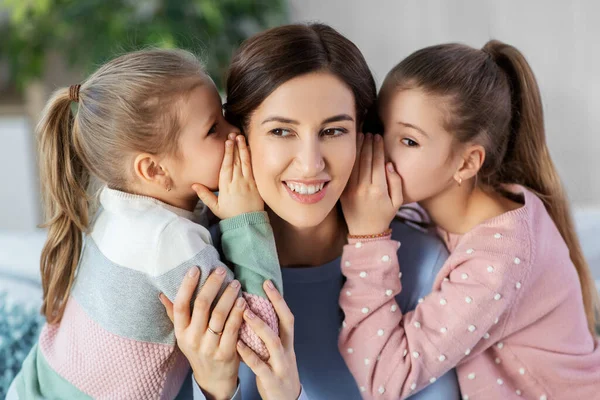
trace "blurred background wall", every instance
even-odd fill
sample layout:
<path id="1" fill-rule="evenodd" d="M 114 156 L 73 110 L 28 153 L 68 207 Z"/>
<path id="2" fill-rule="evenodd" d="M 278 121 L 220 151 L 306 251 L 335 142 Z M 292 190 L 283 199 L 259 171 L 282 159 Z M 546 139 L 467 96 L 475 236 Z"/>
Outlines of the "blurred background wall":
<path id="1" fill-rule="evenodd" d="M 81 0 L 76 2 L 64 0 L 4 0 L 0 9 L 0 133 L 0 230 L 30 230 L 40 223 L 41 217 L 32 129 L 49 94 L 54 88 L 78 82 L 85 73 L 113 54 L 149 44 L 184 47 L 203 53 L 210 62 L 209 69 L 219 82 L 231 54 L 242 39 L 267 27 L 290 21 L 320 21 L 330 24 L 355 42 L 365 55 L 379 84 L 392 66 L 416 49 L 438 43 L 456 41 L 480 47 L 490 38 L 496 38 L 515 45 L 525 53 L 538 78 L 544 102 L 548 139 L 551 152 L 574 206 L 579 210 L 600 212 L 600 111 L 600 46 L 596 42 L 600 35 L 600 3 L 593 0 L 556 1 L 428 0 L 411 1 L 379 0 L 371 2 L 355 0 L 221 0 L 129 0 Z"/>

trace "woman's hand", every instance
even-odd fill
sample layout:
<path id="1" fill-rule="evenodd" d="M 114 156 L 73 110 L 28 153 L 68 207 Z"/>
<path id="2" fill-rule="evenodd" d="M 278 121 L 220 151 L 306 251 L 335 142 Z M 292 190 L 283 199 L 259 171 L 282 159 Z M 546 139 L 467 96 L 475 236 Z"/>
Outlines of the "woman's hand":
<path id="1" fill-rule="evenodd" d="M 380 135 L 362 134 L 359 137 L 358 154 L 357 159 L 347 186 L 341 198 L 342 209 L 347 223 L 350 235 L 362 235 L 379 234 L 389 228 L 390 224 L 403 201 L 402 188 L 402 180 L 391 162 L 385 163 L 383 141 Z"/>
<path id="2" fill-rule="evenodd" d="M 244 313 L 244 319 L 253 331 L 261 338 L 268 350 L 270 357 L 268 361 L 263 361 L 247 346 L 240 339 L 237 343 L 238 351 L 243 360 L 256 375 L 257 387 L 262 399 L 268 400 L 272 399 L 279 400 L 297 400 L 300 394 L 301 387 L 293 344 L 294 340 L 294 317 L 284 300 L 271 281 L 267 281 L 262 285 L 279 318 L 280 337 L 275 334 L 272 329 L 248 309 Z"/>
<path id="3" fill-rule="evenodd" d="M 209 399 L 230 399 L 236 391 L 240 359 L 236 350 L 239 329 L 243 321 L 243 313 L 246 307 L 245 299 L 237 297 L 241 286 L 237 280 L 232 281 L 225 290 L 211 314 L 210 309 L 211 305 L 218 294 L 226 275 L 224 267 L 219 267 L 210 274 L 194 301 L 194 310 L 190 313 L 191 299 L 199 281 L 200 270 L 194 266 L 187 274 L 176 296 L 174 305 L 161 293 L 160 299 L 167 311 L 169 317 L 173 323 L 178 346 L 187 358 L 192 368 L 195 380 Z"/>
<path id="4" fill-rule="evenodd" d="M 214 214 L 221 219 L 231 218 L 244 213 L 264 210 L 264 202 L 258 191 L 253 175 L 250 153 L 243 135 L 238 135 L 231 133 L 225 144 L 225 152 L 219 177 L 219 193 L 218 197 L 203 185 L 195 184 L 192 187 L 202 202 L 207 205 Z"/>

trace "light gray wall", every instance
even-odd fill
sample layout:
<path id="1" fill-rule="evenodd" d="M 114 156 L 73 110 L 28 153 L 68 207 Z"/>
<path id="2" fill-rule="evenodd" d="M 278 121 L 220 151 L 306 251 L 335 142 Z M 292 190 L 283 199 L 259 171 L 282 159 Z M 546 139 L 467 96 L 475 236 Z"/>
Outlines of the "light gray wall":
<path id="1" fill-rule="evenodd" d="M 419 48 L 435 44 L 454 41 L 480 47 L 491 38 L 499 39 L 515 46 L 524 52 L 537 76 L 543 96 L 548 139 L 551 153 L 571 199 L 576 206 L 600 206 L 600 137 L 600 23 L 600 2 L 593 0 L 556 1 L 534 0 L 525 1 L 521 0 L 412 0 L 408 1 L 390 0 L 290 0 L 292 18 L 296 21 L 321 21 L 331 25 L 357 44 L 367 59 L 379 84 L 391 68 L 403 58 Z"/>
<path id="2" fill-rule="evenodd" d="M 27 118 L 23 116 L 0 117 L 0 230 L 29 230 L 35 228 L 40 222 L 40 205 L 37 184 L 37 172 L 35 168 L 35 156 L 33 139 Z"/>

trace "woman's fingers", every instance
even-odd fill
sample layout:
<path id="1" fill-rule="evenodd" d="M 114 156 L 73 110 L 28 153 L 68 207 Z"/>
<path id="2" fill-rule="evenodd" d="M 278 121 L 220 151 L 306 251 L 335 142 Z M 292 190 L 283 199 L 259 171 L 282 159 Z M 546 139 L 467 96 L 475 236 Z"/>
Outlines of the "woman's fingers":
<path id="1" fill-rule="evenodd" d="M 217 295 L 221 289 L 226 273 L 225 267 L 220 266 L 212 272 L 211 272 L 203 286 L 199 292 L 194 303 L 194 310 L 191 322 L 201 333 L 207 330 L 210 313 L 210 309 Z"/>
<path id="2" fill-rule="evenodd" d="M 272 372 L 269 366 L 256 355 L 252 349 L 251 349 L 240 340 L 237 340 L 237 350 L 242 360 L 254 373 L 258 378 L 263 378 Z"/>
<path id="3" fill-rule="evenodd" d="M 224 330 L 225 324 L 232 308 L 237 298 L 241 286 L 238 280 L 233 280 L 227 287 L 219 299 L 210 316 L 208 327 L 212 332 L 208 331 L 211 338 L 209 341 L 211 345 L 216 346 Z"/>
<path id="4" fill-rule="evenodd" d="M 372 183 L 384 187 L 386 186 L 385 157 L 384 154 L 384 144 L 381 135 L 375 134 L 374 137 L 373 149 L 372 172 Z"/>
<path id="5" fill-rule="evenodd" d="M 190 323 L 190 303 L 195 290 L 197 286 L 200 275 L 200 270 L 194 266 L 187 273 L 177 293 L 173 309 L 174 327 L 176 332 L 181 332 L 187 328 Z"/>
<path id="6" fill-rule="evenodd" d="M 370 184 L 372 176 L 372 169 L 373 147 L 373 136 L 371 133 L 367 133 L 365 136 L 364 142 L 362 146 L 360 163 L 359 182 L 364 183 Z"/>
<path id="7" fill-rule="evenodd" d="M 172 323 L 174 324 L 173 305 L 173 303 L 162 293 L 159 294 L 159 299 L 162 304 L 165 308 L 167 314 Z"/>
<path id="8" fill-rule="evenodd" d="M 294 342 L 294 316 L 284 299 L 277 289 L 270 280 L 264 282 L 263 287 L 271 304 L 272 304 L 279 319 L 280 337 L 283 347 L 287 350 L 293 348 Z"/>
<path id="9" fill-rule="evenodd" d="M 239 297 L 235 302 L 235 304 L 231 311 L 224 327 L 219 346 L 229 354 L 229 351 L 234 354 L 236 351 L 236 347 L 239 335 L 239 331 L 243 322 L 243 313 L 247 307 L 247 303 L 243 297 Z"/>
<path id="10" fill-rule="evenodd" d="M 283 345 L 279 337 L 270 327 L 248 308 L 243 314 L 244 320 L 248 325 L 264 343 L 269 353 L 269 363 L 275 370 L 284 370 L 286 365 Z"/>

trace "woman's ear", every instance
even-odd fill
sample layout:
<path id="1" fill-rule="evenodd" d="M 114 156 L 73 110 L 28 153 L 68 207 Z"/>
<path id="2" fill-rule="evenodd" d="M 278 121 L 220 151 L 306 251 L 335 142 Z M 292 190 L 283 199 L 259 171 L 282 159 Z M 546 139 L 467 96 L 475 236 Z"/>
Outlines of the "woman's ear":
<path id="1" fill-rule="evenodd" d="M 463 152 L 461 159 L 461 163 L 454 177 L 457 182 L 466 181 L 476 176 L 483 165 L 485 160 L 485 149 L 480 145 L 473 144 L 466 147 Z"/>
<path id="2" fill-rule="evenodd" d="M 156 156 L 146 153 L 137 155 L 134 161 L 134 168 L 135 174 L 143 183 L 155 186 L 159 186 L 169 191 L 172 189 L 172 181 L 166 168 L 161 164 Z"/>

